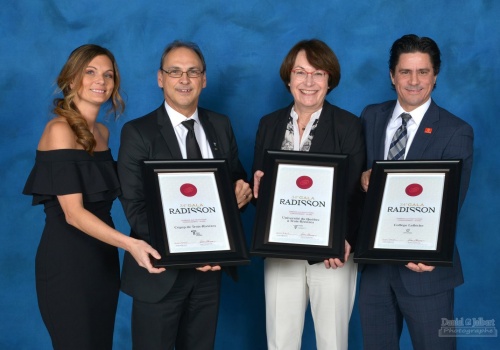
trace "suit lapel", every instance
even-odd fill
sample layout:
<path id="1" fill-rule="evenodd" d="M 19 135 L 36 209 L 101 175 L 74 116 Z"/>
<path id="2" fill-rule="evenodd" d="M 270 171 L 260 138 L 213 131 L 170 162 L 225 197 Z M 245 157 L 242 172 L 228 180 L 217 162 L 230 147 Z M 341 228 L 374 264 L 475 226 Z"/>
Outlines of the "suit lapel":
<path id="1" fill-rule="evenodd" d="M 396 103 L 394 100 L 394 103 L 390 104 L 386 109 L 382 109 L 381 111 L 377 113 L 375 120 L 375 126 L 374 124 L 375 129 L 373 135 L 382 135 L 378 139 L 374 139 L 374 150 L 375 160 L 381 160 L 385 159 L 385 141 L 387 126 L 391 118 Z"/>
<path id="2" fill-rule="evenodd" d="M 311 145 L 310 152 L 321 152 L 324 148 L 324 143 L 326 142 L 334 144 L 334 140 L 331 140 L 334 134 L 332 131 L 333 125 L 331 116 L 335 117 L 331 105 L 326 101 L 325 101 L 315 132 Z M 281 149 L 282 143 L 285 136 L 287 126 L 293 104 L 292 104 L 275 120 L 274 129 L 269 131 L 273 134 L 271 149 Z"/>
<path id="3" fill-rule="evenodd" d="M 214 158 L 221 158 L 222 154 L 219 147 L 218 141 L 217 134 L 213 125 L 210 120 L 209 116 L 202 108 L 198 108 L 198 117 L 205 133 L 208 142 L 213 154 Z"/>
<path id="4" fill-rule="evenodd" d="M 406 157 L 405 160 L 424 159 L 423 154 L 429 143 L 432 138 L 432 135 L 436 133 L 438 128 L 439 114 L 439 109 L 437 105 L 432 101 L 419 126 Z"/>
<path id="5" fill-rule="evenodd" d="M 320 152 L 326 149 L 330 149 L 332 147 L 325 147 L 325 143 L 328 143 L 328 145 L 335 145 L 335 133 L 333 129 L 335 124 L 335 117 L 333 107 L 326 101 L 324 101 L 323 107 L 319 118 L 317 126 L 315 130 L 314 136 L 311 142 L 310 152 Z"/>
<path id="6" fill-rule="evenodd" d="M 275 119 L 274 128 L 269 130 L 272 141 L 270 149 L 280 150 L 282 146 L 283 140 L 284 140 L 287 126 L 293 104 L 291 104 L 288 108 L 284 109 L 282 114 L 277 118 Z"/>
<path id="7" fill-rule="evenodd" d="M 183 159 L 182 155 L 173 126 L 167 113 L 163 103 L 158 110 L 158 124 L 160 132 L 167 145 L 168 149 L 171 154 L 171 159 Z"/>

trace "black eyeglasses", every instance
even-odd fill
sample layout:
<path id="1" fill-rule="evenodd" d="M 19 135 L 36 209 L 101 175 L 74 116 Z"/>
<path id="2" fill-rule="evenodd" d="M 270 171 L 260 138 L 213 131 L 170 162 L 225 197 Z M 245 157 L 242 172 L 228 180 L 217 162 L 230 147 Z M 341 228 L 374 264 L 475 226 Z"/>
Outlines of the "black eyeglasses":
<path id="1" fill-rule="evenodd" d="M 160 70 L 167 74 L 169 77 L 174 78 L 181 78 L 184 73 L 186 73 L 187 77 L 190 78 L 197 78 L 201 76 L 201 75 L 205 72 L 197 69 L 190 69 L 186 71 L 183 71 L 179 69 L 175 69 L 167 70 L 160 68 Z"/>

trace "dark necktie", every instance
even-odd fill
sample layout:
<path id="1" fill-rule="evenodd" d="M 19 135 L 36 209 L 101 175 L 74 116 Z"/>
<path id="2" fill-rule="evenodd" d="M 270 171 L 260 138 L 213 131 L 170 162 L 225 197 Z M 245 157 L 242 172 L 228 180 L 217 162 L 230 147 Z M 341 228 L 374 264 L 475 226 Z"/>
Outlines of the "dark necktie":
<path id="1" fill-rule="evenodd" d="M 186 136 L 186 149 L 187 159 L 201 159 L 203 158 L 197 141 L 196 138 L 194 130 L 194 120 L 190 119 L 183 122 L 182 123 L 184 127 L 188 130 L 188 132 Z"/>
<path id="2" fill-rule="evenodd" d="M 400 116 L 402 121 L 400 127 L 396 131 L 392 139 L 389 149 L 387 160 L 395 160 L 404 159 L 406 145 L 408 137 L 407 132 L 407 122 L 411 119 L 411 115 L 407 113 L 402 113 Z"/>

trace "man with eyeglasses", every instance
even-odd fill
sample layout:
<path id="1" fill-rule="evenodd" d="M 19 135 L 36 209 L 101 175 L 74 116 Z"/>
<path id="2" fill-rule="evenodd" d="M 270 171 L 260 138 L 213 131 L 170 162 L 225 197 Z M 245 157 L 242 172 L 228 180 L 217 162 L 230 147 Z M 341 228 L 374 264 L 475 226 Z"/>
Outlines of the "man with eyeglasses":
<path id="1" fill-rule="evenodd" d="M 118 171 L 122 187 L 121 202 L 131 228 L 131 236 L 149 241 L 149 235 L 143 187 L 142 161 L 148 159 L 181 159 L 192 158 L 189 134 L 194 132 L 193 138 L 198 147 L 194 157 L 227 159 L 235 186 L 235 194 L 239 209 L 247 204 L 253 196 L 246 180 L 246 173 L 238 157 L 238 149 L 230 122 L 226 116 L 198 107 L 199 96 L 206 83 L 206 65 L 202 52 L 195 43 L 175 41 L 164 49 L 157 75 L 158 85 L 163 91 L 165 101 L 159 108 L 145 116 L 128 122 L 123 126 L 118 161 Z M 162 350 L 196 350 L 213 349 L 217 322 L 221 274 L 219 266 L 207 266 L 196 269 L 168 269 L 160 274 L 150 274 L 136 263 L 129 253 L 125 253 L 122 274 L 122 290 L 133 297 L 132 326 L 133 349 Z M 237 269 L 226 269 L 234 278 Z M 186 126 L 185 121 L 194 121 L 194 125 Z"/>

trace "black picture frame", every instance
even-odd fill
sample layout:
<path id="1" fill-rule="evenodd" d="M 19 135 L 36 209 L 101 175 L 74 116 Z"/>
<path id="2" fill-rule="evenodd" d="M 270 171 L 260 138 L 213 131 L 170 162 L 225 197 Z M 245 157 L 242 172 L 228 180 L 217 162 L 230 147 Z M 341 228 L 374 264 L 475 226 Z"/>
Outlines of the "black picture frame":
<path id="1" fill-rule="evenodd" d="M 232 265 L 242 265 L 250 263 L 240 216 L 234 193 L 233 183 L 231 178 L 227 161 L 223 159 L 201 159 L 197 160 L 147 160 L 143 162 L 143 173 L 144 189 L 151 245 L 162 255 L 160 260 L 153 259 L 153 266 L 158 267 L 190 268 L 211 265 L 227 266 Z M 164 214 L 159 178 L 160 174 L 177 176 L 181 174 L 187 178 L 191 175 L 205 173 L 214 175 L 217 191 L 219 198 L 229 246 L 228 250 L 189 252 L 173 252 L 168 241 L 166 220 Z"/>
<path id="2" fill-rule="evenodd" d="M 429 160 L 427 161 L 375 161 L 373 165 L 356 247 L 354 258 L 354 262 L 361 263 L 381 263 L 406 265 L 410 262 L 419 263 L 435 266 L 453 266 L 453 256 L 454 252 L 458 211 L 462 160 Z M 375 248 L 375 242 L 381 214 L 383 196 L 385 191 L 387 179 L 390 174 L 409 174 L 413 176 L 417 176 L 425 174 L 444 175 L 444 181 L 441 207 L 439 215 L 439 224 L 429 228 L 428 233 L 438 227 L 437 233 L 436 248 L 431 250 L 411 249 L 392 249 Z M 415 204 L 424 205 L 420 210 L 424 211 L 425 204 L 414 199 Z M 406 200 L 403 193 L 401 203 Z M 408 237 L 408 242 L 416 239 Z"/>
<path id="3" fill-rule="evenodd" d="M 266 150 L 264 157 L 263 170 L 265 175 L 261 178 L 250 255 L 256 256 L 292 259 L 302 259 L 312 261 L 321 261 L 331 258 L 338 258 L 344 262 L 345 240 L 345 230 L 347 222 L 346 214 L 347 200 L 346 196 L 348 156 L 341 154 L 314 153 L 290 151 Z M 328 232 L 328 244 L 320 246 L 316 245 L 274 242 L 270 242 L 270 230 L 273 211 L 273 202 L 276 195 L 277 176 L 280 165 L 294 165 L 302 167 L 318 167 L 333 168 L 334 175 L 332 181 L 331 205 L 329 209 L 330 221 Z"/>

